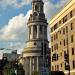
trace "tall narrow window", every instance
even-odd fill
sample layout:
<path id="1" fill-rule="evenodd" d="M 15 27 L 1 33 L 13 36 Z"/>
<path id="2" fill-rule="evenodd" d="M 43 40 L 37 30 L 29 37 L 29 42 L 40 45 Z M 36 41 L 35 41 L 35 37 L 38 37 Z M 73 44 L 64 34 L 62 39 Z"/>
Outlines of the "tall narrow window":
<path id="1" fill-rule="evenodd" d="M 65 45 L 65 38 L 64 41 L 63 40 L 64 43 L 64 47 Z"/>
<path id="2" fill-rule="evenodd" d="M 54 71 L 54 66 L 52 66 L 52 71 Z"/>
<path id="3" fill-rule="evenodd" d="M 56 44 L 56 48 L 58 51 L 58 44 Z"/>
<path id="4" fill-rule="evenodd" d="M 74 55 L 74 48 L 72 48 L 72 55 Z"/>
<path id="5" fill-rule="evenodd" d="M 38 9 L 38 6 L 36 4 L 35 6 L 35 11 L 39 10 Z"/>
<path id="6" fill-rule="evenodd" d="M 68 36 L 66 39 L 66 45 L 68 45 Z"/>
<path id="7" fill-rule="evenodd" d="M 58 39 L 58 34 L 56 32 L 56 39 Z"/>
<path id="8" fill-rule="evenodd" d="M 59 72 L 59 65 L 57 65 L 57 69 Z"/>
<path id="9" fill-rule="evenodd" d="M 66 26 L 66 33 L 68 33 L 68 26 Z"/>
<path id="10" fill-rule="evenodd" d="M 73 65 L 73 68 L 75 68 L 75 60 L 72 61 Z"/>
<path id="11" fill-rule="evenodd" d="M 57 22 L 54 26 L 54 30 L 57 29 L 58 25 Z"/>
<path id="12" fill-rule="evenodd" d="M 34 35 L 34 40 L 37 36 L 37 26 L 33 26 L 34 33 L 33 37 Z"/>
<path id="13" fill-rule="evenodd" d="M 53 35 L 51 38 L 51 42 L 53 42 Z"/>
<path id="14" fill-rule="evenodd" d="M 70 15 L 71 19 L 73 15 L 71 10 Z"/>
<path id="15" fill-rule="evenodd" d="M 57 71 L 57 68 L 55 64 L 55 71 Z"/>
<path id="16" fill-rule="evenodd" d="M 67 20 L 67 14 L 63 19 L 63 23 L 65 23 Z"/>
<path id="17" fill-rule="evenodd" d="M 40 26 L 40 34 L 42 34 L 42 26 Z"/>
<path id="18" fill-rule="evenodd" d="M 63 30 L 63 34 L 65 34 L 65 27 Z"/>
<path id="19" fill-rule="evenodd" d="M 54 41 L 56 39 L 56 35 L 54 33 Z"/>
<path id="20" fill-rule="evenodd" d="M 71 23 L 71 31 L 73 28 L 73 23 Z"/>
<path id="21" fill-rule="evenodd" d="M 56 43 L 54 46 L 54 50 L 56 50 Z"/>
<path id="22" fill-rule="evenodd" d="M 53 45 L 51 48 L 51 49 L 53 53 Z"/>
<path id="23" fill-rule="evenodd" d="M 74 36 L 72 34 L 71 36 L 71 42 L 75 41 L 74 40 Z"/>
<path id="24" fill-rule="evenodd" d="M 62 44 L 60 40 L 60 46 Z"/>

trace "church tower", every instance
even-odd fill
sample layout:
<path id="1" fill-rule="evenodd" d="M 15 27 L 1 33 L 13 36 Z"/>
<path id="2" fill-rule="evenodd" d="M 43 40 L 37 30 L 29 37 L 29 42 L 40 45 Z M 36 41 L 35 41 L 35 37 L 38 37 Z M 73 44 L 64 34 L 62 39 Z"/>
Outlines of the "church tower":
<path id="1" fill-rule="evenodd" d="M 47 61 L 45 60 L 49 49 L 47 35 L 47 25 L 48 27 L 47 21 L 45 17 L 45 15 L 43 11 L 43 8 L 44 4 L 42 0 L 32 0 L 32 13 L 31 13 L 27 24 L 29 31 L 27 44 L 27 48 L 24 49 L 23 53 L 24 63 L 25 75 L 32 75 L 33 72 L 38 72 L 42 66 L 47 65 L 43 62 Z"/>

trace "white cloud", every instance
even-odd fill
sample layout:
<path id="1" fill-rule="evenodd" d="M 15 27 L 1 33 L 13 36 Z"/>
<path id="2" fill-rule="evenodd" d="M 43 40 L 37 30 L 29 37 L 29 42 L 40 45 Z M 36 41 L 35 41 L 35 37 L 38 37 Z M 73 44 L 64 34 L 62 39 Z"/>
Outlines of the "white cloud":
<path id="1" fill-rule="evenodd" d="M 58 12 L 59 12 L 59 10 L 63 8 L 70 0 L 60 0 L 56 3 L 52 3 L 52 0 L 47 0 L 43 3 L 45 3 L 44 6 L 44 10 L 46 17 L 48 21 L 49 22 L 52 17 Z M 50 34 L 49 36 L 50 32 L 50 26 L 48 26 L 48 39 L 50 42 Z M 49 46 L 50 46 L 50 45 L 49 44 Z"/>
<path id="2" fill-rule="evenodd" d="M 0 40 L 4 40 L 2 41 L 6 40 L 9 41 L 9 40 L 13 41 L 11 40 L 19 40 L 19 41 L 19 42 L 15 44 L 13 42 L 13 47 L 15 45 L 17 47 L 21 47 L 19 46 L 25 44 L 21 42 L 20 42 L 21 39 L 24 43 L 26 38 L 27 40 L 27 35 L 28 37 L 27 33 L 27 29 L 26 25 L 27 27 L 27 23 L 30 13 L 31 13 L 31 9 L 30 11 L 27 11 L 29 12 L 25 15 L 22 13 L 17 16 L 16 16 L 9 20 L 8 24 L 6 25 L 1 29 L 0 30 Z M 44 11 L 46 15 L 46 19 L 47 17 L 49 21 L 52 16 L 53 15 L 57 13 L 59 9 L 60 9 L 67 3 L 69 3 L 67 2 L 71 0 L 61 0 L 55 4 L 53 4 L 50 0 L 46 0 L 45 3 L 44 7 Z M 11 6 L 9 5 L 16 7 L 21 7 L 25 5 L 26 4 L 28 4 L 32 1 L 30 0 L 23 0 L 20 2 L 15 1 L 17 0 L 1 0 L 0 2 L 1 6 L 3 3 L 3 6 Z M 51 29 L 48 29 L 48 34 L 50 30 Z M 49 35 L 48 37 L 50 38 Z"/>
<path id="3" fill-rule="evenodd" d="M 30 0 L 0 0 L 0 6 L 4 7 L 11 6 L 18 8 L 19 8 L 30 3 L 32 1 Z"/>
<path id="4" fill-rule="evenodd" d="M 6 26 L 4 27 L 0 30 L 0 40 L 19 40 L 24 38 L 26 37 L 22 37 L 26 35 L 24 35 L 27 27 L 27 23 L 29 16 L 31 12 L 31 10 L 29 11 L 28 12 L 26 15 L 22 14 L 18 15 L 19 16 L 16 16 L 9 20 L 8 25 L 4 25 Z M 23 35 L 23 36 L 20 35 L 24 34 Z M 20 36 L 20 37 L 19 38 L 19 36 Z"/>
<path id="5" fill-rule="evenodd" d="M 67 4 L 70 0 L 59 0 L 58 2 L 54 3 L 51 2 L 53 1 L 48 0 L 46 1 L 45 2 L 44 7 L 44 11 L 46 15 L 46 16 L 48 19 L 49 21 L 50 19 L 53 15 L 54 15 Z"/>

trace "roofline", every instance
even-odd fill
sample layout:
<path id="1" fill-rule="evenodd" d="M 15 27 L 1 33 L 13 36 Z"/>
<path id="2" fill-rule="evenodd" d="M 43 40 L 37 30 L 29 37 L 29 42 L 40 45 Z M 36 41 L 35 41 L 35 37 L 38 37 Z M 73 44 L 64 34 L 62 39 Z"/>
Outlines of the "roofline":
<path id="1" fill-rule="evenodd" d="M 64 8 L 60 10 L 57 14 L 53 16 L 49 22 L 49 24 L 52 24 L 59 16 L 60 18 L 60 14 L 61 16 L 69 7 L 75 3 L 75 0 L 71 0 L 65 7 L 62 7 Z"/>

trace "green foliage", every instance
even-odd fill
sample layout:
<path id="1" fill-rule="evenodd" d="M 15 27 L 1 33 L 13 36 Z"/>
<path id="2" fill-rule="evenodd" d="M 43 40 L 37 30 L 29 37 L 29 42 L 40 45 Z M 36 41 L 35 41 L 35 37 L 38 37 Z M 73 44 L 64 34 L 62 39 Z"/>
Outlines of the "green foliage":
<path id="1" fill-rule="evenodd" d="M 3 68 L 3 71 L 4 75 L 16 75 L 15 72 L 16 69 L 17 71 L 17 75 L 24 75 L 25 72 L 24 71 L 22 64 L 17 64 L 17 67 L 15 67 L 15 63 L 13 62 L 9 62 L 5 64 Z"/>
<path id="2" fill-rule="evenodd" d="M 12 72 L 14 72 L 14 70 L 12 66 L 11 67 L 11 63 L 7 63 L 7 65 L 6 63 L 3 69 L 3 71 L 4 75 L 11 75 Z"/>
<path id="3" fill-rule="evenodd" d="M 40 75 L 40 73 L 36 71 L 35 72 L 34 71 L 32 75 Z"/>

